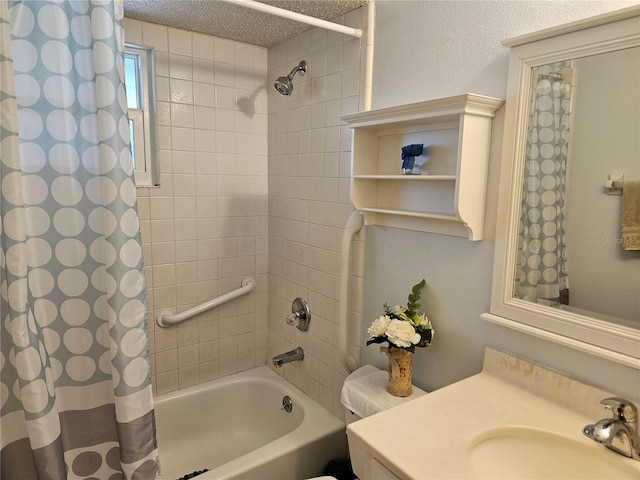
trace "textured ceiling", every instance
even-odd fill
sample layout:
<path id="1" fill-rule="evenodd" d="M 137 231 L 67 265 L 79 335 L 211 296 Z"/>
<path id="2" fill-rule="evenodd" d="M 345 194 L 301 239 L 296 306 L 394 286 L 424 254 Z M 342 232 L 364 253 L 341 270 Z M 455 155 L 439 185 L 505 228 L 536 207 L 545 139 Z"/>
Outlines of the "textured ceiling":
<path id="1" fill-rule="evenodd" d="M 125 15 L 131 18 L 207 34 L 269 48 L 276 45 L 311 28 L 307 25 L 219 0 L 124 0 Z M 364 4 L 367 0 L 260 0 L 264 3 L 325 20 L 331 20 Z"/>

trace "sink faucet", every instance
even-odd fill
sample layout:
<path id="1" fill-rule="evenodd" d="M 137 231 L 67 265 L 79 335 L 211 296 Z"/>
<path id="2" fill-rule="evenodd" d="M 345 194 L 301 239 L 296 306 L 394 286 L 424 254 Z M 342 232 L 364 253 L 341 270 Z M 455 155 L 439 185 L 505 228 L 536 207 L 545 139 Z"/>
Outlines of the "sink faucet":
<path id="1" fill-rule="evenodd" d="M 273 364 L 276 368 L 280 368 L 283 365 L 294 361 L 303 360 L 304 356 L 304 353 L 301 347 L 296 347 L 296 348 L 288 352 L 275 356 L 272 360 Z"/>
<path id="2" fill-rule="evenodd" d="M 600 420 L 594 424 L 586 425 L 583 430 L 583 433 L 590 438 L 604 445 L 608 448 L 618 453 L 634 459 L 640 461 L 640 438 L 638 434 L 638 414 L 636 406 L 629 400 L 619 397 L 609 397 L 600 402 L 607 409 L 612 411 L 613 417 Z"/>

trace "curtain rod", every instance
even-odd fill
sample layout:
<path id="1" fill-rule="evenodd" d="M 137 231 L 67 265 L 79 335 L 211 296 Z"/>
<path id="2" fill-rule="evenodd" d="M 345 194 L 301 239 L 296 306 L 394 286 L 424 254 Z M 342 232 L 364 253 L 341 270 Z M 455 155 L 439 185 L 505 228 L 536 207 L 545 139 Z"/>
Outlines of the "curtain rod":
<path id="1" fill-rule="evenodd" d="M 224 1 L 267 13 L 314 26 L 352 36 L 356 38 L 361 38 L 363 30 L 341 25 L 332 22 L 280 8 L 253 0 L 221 0 Z"/>

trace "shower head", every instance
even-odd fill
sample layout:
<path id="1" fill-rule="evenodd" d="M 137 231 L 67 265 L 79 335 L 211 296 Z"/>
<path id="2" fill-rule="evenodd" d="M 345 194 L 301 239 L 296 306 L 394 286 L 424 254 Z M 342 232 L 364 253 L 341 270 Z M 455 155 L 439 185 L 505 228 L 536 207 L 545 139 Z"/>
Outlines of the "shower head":
<path id="1" fill-rule="evenodd" d="M 293 89 L 293 85 L 292 80 L 296 73 L 300 71 L 300 75 L 304 76 L 307 69 L 306 63 L 303 59 L 287 76 L 281 76 L 274 82 L 274 86 L 279 93 L 286 96 L 290 96 Z"/>

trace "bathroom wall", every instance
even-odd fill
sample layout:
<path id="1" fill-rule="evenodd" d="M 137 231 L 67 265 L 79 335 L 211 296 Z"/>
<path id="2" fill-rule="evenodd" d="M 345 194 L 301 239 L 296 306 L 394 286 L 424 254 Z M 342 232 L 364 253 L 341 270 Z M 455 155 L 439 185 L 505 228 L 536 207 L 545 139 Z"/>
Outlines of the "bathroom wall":
<path id="1" fill-rule="evenodd" d="M 435 339 L 432 347 L 417 350 L 414 367 L 414 383 L 430 391 L 480 371 L 484 347 L 488 346 L 526 358 L 579 379 L 636 398 L 640 389 L 640 378 L 635 370 L 482 321 L 479 315 L 489 310 L 493 256 L 498 178 L 504 107 L 494 121 L 490 166 L 485 241 L 472 242 L 459 238 L 380 227 L 367 227 L 367 238 L 362 339 L 366 338 L 366 328 L 379 314 L 384 300 L 391 304 L 404 302 L 412 284 L 424 276 L 428 283 L 423 304 L 435 327 Z M 377 1 L 375 64 L 373 84 L 373 107 L 379 108 L 469 92 L 505 98 L 508 60 L 508 50 L 499 43 L 504 39 L 635 4 L 627 1 L 535 1 L 527 2 L 505 1 L 459 2 L 441 1 Z M 362 361 L 384 367 L 387 362 L 376 346 L 363 347 Z"/>
<path id="2" fill-rule="evenodd" d="M 125 18 L 127 41 L 156 47 L 157 55 L 161 177 L 161 187 L 137 189 L 147 276 L 154 391 L 163 393 L 255 366 L 299 345 L 305 349 L 306 358 L 277 371 L 299 388 L 340 416 L 342 411 L 338 396 L 346 373 L 337 358 L 338 260 L 342 230 L 352 208 L 349 200 L 350 134 L 337 117 L 362 109 L 362 41 L 315 28 L 270 50 Z M 382 302 L 402 303 L 411 285 L 424 276 L 428 281 L 425 304 L 436 328 L 435 345 L 416 354 L 415 383 L 430 390 L 480 371 L 484 346 L 491 346 L 631 396 L 639 387 L 636 371 L 483 322 L 480 317 L 489 305 L 503 108 L 494 122 L 485 241 L 480 242 L 389 228 L 367 227 L 366 266 L 355 260 L 350 320 L 365 329 L 379 313 Z M 508 52 L 499 42 L 506 38 L 637 3 L 628 1 L 472 2 L 377 1 L 373 107 L 378 108 L 469 92 L 505 98 Z M 163 308 L 180 311 L 238 287 L 246 274 L 259 281 L 254 293 L 174 327 L 160 330 L 153 320 Z M 307 334 L 285 325 L 292 300 L 299 295 L 309 301 L 314 319 Z M 271 86 L 274 79 L 289 72 L 303 57 L 310 66 L 307 76 L 295 76 L 293 96 L 281 97 Z M 363 349 L 363 362 L 385 366 L 385 360 L 374 345 Z M 362 26 L 361 8 L 336 20 L 352 26 Z M 362 257 L 364 233 L 354 243 L 354 260 Z M 349 342 L 357 349 L 364 334 L 355 328 Z M 364 299 L 359 296 L 366 271 Z"/>
<path id="3" fill-rule="evenodd" d="M 287 75 L 303 58 L 309 67 L 305 76 L 295 75 L 293 95 L 285 98 L 269 85 L 269 283 L 268 358 L 300 346 L 305 352 L 304 361 L 291 363 L 276 371 L 312 398 L 340 417 L 344 414 L 339 398 L 346 373 L 337 355 L 337 338 L 339 259 L 341 236 L 347 219 L 353 211 L 350 201 L 350 130 L 340 123 L 339 116 L 360 110 L 359 94 L 362 90 L 361 55 L 365 39 L 358 39 L 314 28 L 269 50 L 268 61 L 269 83 L 282 75 Z M 304 333 L 286 324 L 285 318 L 291 311 L 291 303 L 298 296 L 308 301 L 312 314 L 310 329 Z M 358 28 L 362 27 L 362 9 L 358 9 L 332 21 Z M 354 268 L 353 292 L 361 292 L 362 265 L 355 263 Z M 357 346 L 359 338 L 360 313 L 356 311 L 349 316 L 355 324 L 353 342 Z M 354 244 L 354 258 L 362 258 L 362 242 L 359 238 Z M 362 298 L 355 296 L 352 303 L 358 311 Z"/>
<path id="4" fill-rule="evenodd" d="M 156 188 L 137 187 L 146 276 L 149 311 L 149 331 L 154 393 L 164 393 L 263 364 L 266 359 L 268 238 L 267 202 L 267 50 L 259 47 L 126 18 L 125 23 L 126 42 L 155 47 L 159 138 L 160 186 Z M 154 321 L 158 312 L 166 309 L 179 312 L 239 287 L 244 276 L 254 277 L 258 283 L 252 293 L 172 327 L 161 330 Z"/>

